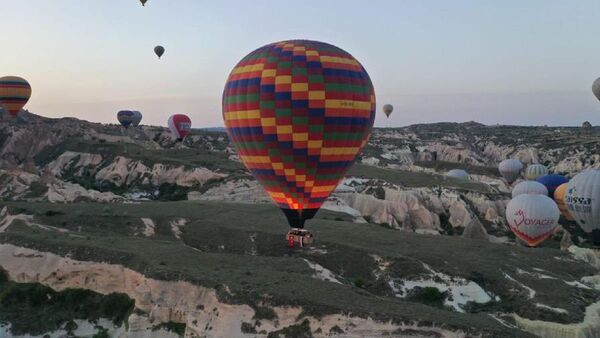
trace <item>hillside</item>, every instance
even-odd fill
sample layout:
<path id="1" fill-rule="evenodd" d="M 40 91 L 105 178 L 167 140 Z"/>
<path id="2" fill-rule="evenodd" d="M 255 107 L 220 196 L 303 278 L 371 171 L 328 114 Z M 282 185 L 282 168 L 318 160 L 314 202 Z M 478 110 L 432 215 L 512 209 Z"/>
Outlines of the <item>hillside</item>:
<path id="1" fill-rule="evenodd" d="M 433 337 L 596 337 L 600 329 L 600 254 L 591 250 L 575 224 L 562 221 L 563 229 L 536 250 L 519 245 L 505 225 L 504 213 L 511 189 L 497 176 L 496 164 L 508 156 L 545 164 L 553 171 L 571 175 L 586 167 L 598 167 L 599 133 L 583 133 L 577 128 L 486 126 L 475 123 L 418 125 L 401 128 L 375 129 L 367 149 L 314 220 L 307 223 L 318 239 L 314 249 L 290 250 L 284 246 L 285 219 L 238 160 L 224 132 L 195 130 L 182 145 L 174 143 L 165 128 L 146 126 L 128 129 L 71 119 L 48 119 L 29 114 L 26 122 L 1 120 L 0 130 L 0 266 L 9 280 L 0 279 L 0 303 L 11 309 L 22 303 L 34 309 L 65 309 L 58 320 L 36 320 L 35 313 L 0 311 L 0 330 L 14 334 L 72 333 L 81 336 L 105 333 L 115 336 L 133 334 L 211 337 L 263 336 L 276 337 L 364 336 Z M 68 292 L 84 289 L 90 302 L 116 302 L 121 313 L 72 309 Z M 464 168 L 472 175 L 469 182 L 446 177 L 446 170 Z M 54 292 L 50 302 L 35 302 L 25 295 Z"/>

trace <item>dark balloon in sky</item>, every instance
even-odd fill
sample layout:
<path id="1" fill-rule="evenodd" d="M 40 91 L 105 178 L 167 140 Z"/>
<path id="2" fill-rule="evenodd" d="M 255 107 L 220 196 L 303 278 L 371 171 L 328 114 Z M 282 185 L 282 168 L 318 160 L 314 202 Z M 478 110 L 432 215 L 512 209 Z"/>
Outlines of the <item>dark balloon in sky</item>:
<path id="1" fill-rule="evenodd" d="M 157 55 L 159 59 L 161 58 L 165 51 L 165 48 L 159 45 L 160 46 L 156 46 L 154 49 L 155 54 Z"/>

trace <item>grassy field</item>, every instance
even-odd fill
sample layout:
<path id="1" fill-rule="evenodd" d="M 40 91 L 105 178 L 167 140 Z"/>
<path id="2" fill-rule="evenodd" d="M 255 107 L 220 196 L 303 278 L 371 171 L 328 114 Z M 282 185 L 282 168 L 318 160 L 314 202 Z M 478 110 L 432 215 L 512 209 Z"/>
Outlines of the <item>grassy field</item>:
<path id="1" fill-rule="evenodd" d="M 421 161 L 413 163 L 418 166 L 419 166 L 433 169 L 440 172 L 447 171 L 454 169 L 462 169 L 466 171 L 470 174 L 474 174 L 500 178 L 499 172 L 496 167 L 490 167 L 470 165 L 469 164 L 452 162 L 440 161 Z"/>
<path id="2" fill-rule="evenodd" d="M 428 173 L 394 169 L 380 168 L 357 163 L 348 172 L 347 176 L 354 176 L 379 179 L 401 186 L 410 187 L 431 187 L 436 186 L 483 193 L 494 193 L 493 189 L 487 185 L 482 183 L 465 181 L 436 174 L 432 174 Z"/>
<path id="3" fill-rule="evenodd" d="M 600 297 L 599 293 L 567 286 L 560 279 L 572 281 L 593 273 L 589 266 L 574 261 L 568 264 L 557 264 L 556 257 L 566 258 L 565 254 L 553 249 L 532 249 L 467 240 L 456 237 L 429 236 L 391 230 L 376 225 L 349 223 L 342 215 L 330 212 L 320 212 L 317 218 L 308 222 L 308 227 L 316 232 L 319 251 L 288 250 L 282 238 L 287 226 L 284 217 L 274 206 L 202 202 L 173 202 L 111 205 L 88 203 L 69 205 L 12 202 L 3 204 L 9 207 L 11 213 L 34 214 L 35 222 L 70 230 L 66 233 L 45 230 L 16 221 L 0 237 L 0 241 L 53 252 L 83 260 L 101 260 L 124 265 L 155 278 L 170 280 L 182 279 L 221 290 L 227 285 L 235 295 L 219 292 L 222 301 L 249 304 L 256 307 L 262 301 L 272 305 L 302 305 L 307 313 L 318 315 L 342 312 L 397 321 L 415 321 L 475 332 L 482 332 L 491 337 L 519 337 L 528 335 L 504 326 L 488 316 L 487 312 L 514 312 L 529 318 L 542 318 L 565 322 L 580 321 L 583 317 L 583 308 Z M 389 276 L 396 279 L 414 277 L 425 272 L 424 263 L 441 272 L 474 280 L 487 290 L 500 297 L 500 301 L 471 307 L 469 313 L 462 314 L 414 300 L 408 301 L 394 297 L 384 281 L 376 279 L 372 272 L 377 269 L 373 254 L 383 257 L 390 262 Z M 302 259 L 318 263 L 337 274 L 343 285 L 312 278 L 312 271 Z M 503 277 L 504 271 L 539 292 L 531 301 L 514 291 L 515 287 Z M 179 217 L 188 219 L 181 240 L 175 238 L 170 229 L 169 222 Z M 143 225 L 140 217 L 152 218 L 157 226 L 155 235 L 149 238 L 140 235 Z M 558 279 L 540 279 L 515 273 L 517 268 L 527 271 L 537 268 Z M 532 306 L 533 301 L 569 310 L 569 315 L 557 315 Z"/>

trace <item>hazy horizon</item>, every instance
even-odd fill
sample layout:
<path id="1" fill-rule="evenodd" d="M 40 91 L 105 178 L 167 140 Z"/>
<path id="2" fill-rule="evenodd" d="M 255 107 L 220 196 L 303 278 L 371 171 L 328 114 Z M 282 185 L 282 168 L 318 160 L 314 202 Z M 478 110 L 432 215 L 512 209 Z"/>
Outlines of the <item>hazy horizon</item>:
<path id="1" fill-rule="evenodd" d="M 0 76 L 15 75 L 28 79 L 34 90 L 26 109 L 46 117 L 75 117 L 96 122 L 115 123 L 117 111 L 123 109 L 141 110 L 144 115 L 143 124 L 164 125 L 170 113 L 188 113 L 197 128 L 221 126 L 221 94 L 227 76 L 236 63 L 249 52 L 265 44 L 286 39 L 306 38 L 332 43 L 351 53 L 365 66 L 375 84 L 378 106 L 377 127 L 394 127 L 418 123 L 475 121 L 487 124 L 578 126 L 585 120 L 600 125 L 600 104 L 591 93 L 591 84 L 600 74 L 600 49 L 594 33 L 600 2 L 584 0 L 573 3 L 560 1 L 507 1 L 499 3 L 424 1 L 381 1 L 371 6 L 359 1 L 306 1 L 304 6 L 263 0 L 251 2 L 216 2 L 149 0 L 144 8 L 137 0 L 78 1 L 74 0 L 56 0 L 52 2 L 0 0 L 3 16 L 0 27 L 6 34 L 0 35 L 0 44 L 5 47 L 0 65 Z M 396 109 L 389 120 L 380 112 L 383 103 L 392 103 Z M 158 44 L 165 46 L 166 54 L 159 61 L 151 50 Z"/>

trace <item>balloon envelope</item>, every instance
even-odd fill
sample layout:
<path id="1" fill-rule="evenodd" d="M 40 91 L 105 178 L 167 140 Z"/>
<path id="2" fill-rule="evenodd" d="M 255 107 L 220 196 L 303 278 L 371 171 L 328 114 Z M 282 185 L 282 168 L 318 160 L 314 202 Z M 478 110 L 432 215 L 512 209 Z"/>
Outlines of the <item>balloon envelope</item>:
<path id="1" fill-rule="evenodd" d="M 122 110 L 117 113 L 117 119 L 121 125 L 125 127 L 126 128 L 130 126 L 133 122 L 135 117 L 135 115 L 133 111 L 126 110 Z"/>
<path id="2" fill-rule="evenodd" d="M 563 183 L 557 188 L 556 189 L 554 193 L 554 199 L 561 213 L 566 220 L 573 221 L 574 219 L 570 213 L 567 206 L 565 202 L 565 198 L 568 187 L 568 183 Z"/>
<path id="3" fill-rule="evenodd" d="M 30 84 L 24 79 L 16 76 L 8 76 L 0 78 L 0 104 L 11 116 L 16 117 L 28 101 L 32 92 Z"/>
<path id="4" fill-rule="evenodd" d="M 539 164 L 531 164 L 526 168 L 525 172 L 525 176 L 527 180 L 535 180 L 539 177 L 548 174 L 548 170 L 545 165 Z"/>
<path id="5" fill-rule="evenodd" d="M 542 184 L 536 181 L 524 181 L 519 183 L 513 188 L 512 193 L 512 199 L 522 194 L 535 194 L 548 195 L 548 191 L 546 187 Z"/>
<path id="6" fill-rule="evenodd" d="M 154 49 L 155 54 L 157 55 L 159 59 L 161 58 L 165 51 L 164 47 L 160 46 L 156 46 Z"/>
<path id="7" fill-rule="evenodd" d="M 596 169 L 589 169 L 578 174 L 569 182 L 565 198 L 565 202 L 571 215 L 579 225 L 586 233 L 590 233 L 594 241 L 600 242 L 600 170 Z"/>
<path id="8" fill-rule="evenodd" d="M 143 115 L 138 111 L 133 111 L 134 116 L 131 124 L 132 126 L 137 127 L 141 122 Z"/>
<path id="9" fill-rule="evenodd" d="M 146 4 L 147 0 L 140 0 L 140 1 L 143 7 L 144 5 L 145 7 L 145 2 Z"/>
<path id="10" fill-rule="evenodd" d="M 545 195 L 527 194 L 522 194 L 512 199 L 507 205 L 506 214 L 508 224 L 510 228 L 516 236 L 524 241 L 530 246 L 536 246 L 553 234 L 556 229 L 560 215 L 560 211 L 554 201 Z"/>
<path id="11" fill-rule="evenodd" d="M 508 159 L 501 161 L 498 168 L 500 173 L 506 180 L 511 185 L 519 176 L 523 168 L 523 164 L 519 160 L 513 159 Z"/>
<path id="12" fill-rule="evenodd" d="M 446 175 L 446 176 L 458 179 L 465 180 L 469 180 L 469 175 L 465 170 L 459 169 L 451 169 Z"/>
<path id="13" fill-rule="evenodd" d="M 535 180 L 545 185 L 548 190 L 548 195 L 552 198 L 557 187 L 564 183 L 566 183 L 570 180 L 564 176 L 556 174 L 546 174 L 548 175 L 540 176 Z"/>
<path id="14" fill-rule="evenodd" d="M 383 110 L 386 116 L 389 117 L 393 111 L 393 106 L 390 104 L 386 104 L 383 106 Z"/>
<path id="15" fill-rule="evenodd" d="M 288 218 L 289 226 L 302 228 L 306 219 L 312 218 L 352 165 L 356 157 L 367 143 L 375 117 L 375 93 L 370 77 L 360 63 L 347 52 L 330 44 L 314 41 L 294 40 L 274 43 L 260 48 L 246 56 L 235 66 L 226 83 L 223 96 L 223 118 L 228 133 L 242 161 Z"/>
<path id="16" fill-rule="evenodd" d="M 176 114 L 171 116 L 168 120 L 168 124 L 169 128 L 177 140 L 181 141 L 188 135 L 191 129 L 191 119 L 187 115 L 181 114 Z"/>
<path id="17" fill-rule="evenodd" d="M 600 100 L 600 78 L 599 78 L 595 80 L 592 86 L 592 91 L 594 95 L 595 95 L 598 100 Z"/>

